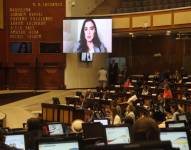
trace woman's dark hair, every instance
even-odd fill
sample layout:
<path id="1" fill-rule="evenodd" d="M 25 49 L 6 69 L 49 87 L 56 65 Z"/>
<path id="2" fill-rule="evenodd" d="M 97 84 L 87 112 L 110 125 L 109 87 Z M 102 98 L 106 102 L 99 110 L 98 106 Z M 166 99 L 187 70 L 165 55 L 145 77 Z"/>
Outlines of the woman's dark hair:
<path id="1" fill-rule="evenodd" d="M 101 42 L 98 36 L 97 32 L 97 28 L 95 23 L 93 19 L 87 18 L 89 19 L 85 19 L 85 21 L 84 21 L 81 29 L 80 40 L 79 42 L 80 44 L 79 48 L 77 50 L 81 52 L 83 51 L 87 52 L 88 50 L 88 49 L 85 37 L 84 29 L 86 22 L 92 22 L 94 26 L 95 30 L 95 32 L 93 40 L 93 44 L 100 49 L 101 43 Z"/>

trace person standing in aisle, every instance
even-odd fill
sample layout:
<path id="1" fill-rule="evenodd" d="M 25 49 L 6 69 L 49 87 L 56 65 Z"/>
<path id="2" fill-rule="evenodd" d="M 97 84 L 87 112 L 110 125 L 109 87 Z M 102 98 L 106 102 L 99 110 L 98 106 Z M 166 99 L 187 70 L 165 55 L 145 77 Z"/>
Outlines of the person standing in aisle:
<path id="1" fill-rule="evenodd" d="M 98 75 L 99 87 L 100 87 L 104 89 L 107 85 L 107 70 L 103 67 L 98 71 Z"/>

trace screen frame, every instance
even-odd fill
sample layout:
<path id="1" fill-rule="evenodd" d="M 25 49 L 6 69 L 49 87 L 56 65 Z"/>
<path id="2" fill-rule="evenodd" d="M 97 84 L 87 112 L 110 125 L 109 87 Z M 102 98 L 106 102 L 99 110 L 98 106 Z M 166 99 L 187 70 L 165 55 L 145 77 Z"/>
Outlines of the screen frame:
<path id="1" fill-rule="evenodd" d="M 51 137 L 64 136 L 66 133 L 64 126 L 64 124 L 59 122 L 49 122 L 45 124 L 42 126 L 42 128 L 43 136 L 46 137 Z M 51 135 L 49 131 L 49 125 L 56 125 L 59 124 L 63 127 L 62 128 L 63 134 L 57 134 Z M 48 133 L 45 133 L 46 132 Z"/>
<path id="2" fill-rule="evenodd" d="M 24 137 L 24 146 L 25 150 L 29 149 L 27 148 L 26 137 L 26 132 L 25 131 L 19 132 L 21 131 L 17 132 L 13 132 L 9 133 L 11 132 L 5 134 L 4 137 L 5 135 L 5 145 L 6 143 L 6 136 L 12 136 L 23 135 Z M 7 145 L 9 145 L 8 143 Z M 16 148 L 18 148 L 17 146 Z"/>
<path id="3" fill-rule="evenodd" d="M 106 145 L 122 145 L 131 144 L 133 142 L 133 138 L 132 127 L 129 125 L 125 124 L 123 125 L 119 125 L 117 126 L 113 125 L 105 126 L 105 141 Z M 109 128 L 121 128 L 122 127 L 127 127 L 129 129 L 129 133 L 130 141 L 129 143 L 124 143 L 112 144 L 108 144 L 107 137 L 106 129 Z"/>
<path id="4" fill-rule="evenodd" d="M 49 136 L 60 136 L 64 135 L 64 131 L 63 124 L 61 123 L 48 123 L 47 125 L 49 133 Z M 50 128 L 48 127 L 52 125 L 60 125 L 62 128 L 62 134 L 55 134 L 51 135 L 50 132 Z"/>
<path id="5" fill-rule="evenodd" d="M 39 44 L 39 53 L 42 54 L 63 54 L 62 50 L 63 52 L 62 48 L 63 50 L 62 45 L 63 47 L 62 41 L 50 41 L 52 42 L 48 41 L 40 41 Z M 47 51 L 46 49 L 44 53 L 43 51 L 42 53 L 42 48 L 43 44 L 46 45 L 47 43 L 47 46 L 53 44 L 51 45 L 55 44 L 56 46 L 56 44 L 60 46 L 59 47 L 57 51 L 59 52 L 45 52 Z"/>
<path id="6" fill-rule="evenodd" d="M 55 138 L 57 137 L 51 137 L 49 138 L 40 138 L 38 141 L 37 145 L 37 149 L 40 150 L 39 147 L 41 144 L 55 144 L 64 143 L 62 144 L 67 143 L 73 143 L 74 142 L 78 144 L 78 148 L 80 149 L 80 145 L 79 140 L 77 137 L 65 137 L 59 138 L 61 137 L 57 138 L 59 137 Z"/>
<path id="7" fill-rule="evenodd" d="M 93 52 L 95 53 L 99 53 L 103 54 L 108 53 L 112 53 L 112 33 L 113 35 L 112 24 L 113 24 L 112 17 L 110 16 L 85 16 L 83 17 L 66 17 L 61 21 L 63 21 L 62 25 L 63 27 L 63 38 L 62 53 L 68 54 L 73 53 L 82 53 L 80 52 L 75 52 L 74 49 L 67 50 L 67 49 L 64 45 L 64 43 L 69 41 L 74 43 L 71 45 L 75 45 L 75 43 L 78 43 L 80 35 L 81 27 L 83 23 L 79 23 L 81 24 L 80 29 L 79 27 L 69 30 L 72 31 L 76 31 L 76 33 L 78 35 L 73 35 L 75 32 L 71 32 L 67 33 L 66 31 L 67 31 L 64 26 L 64 21 L 71 20 L 80 21 L 84 21 L 86 19 L 93 19 L 95 21 L 97 29 L 98 35 L 98 36 L 100 39 L 100 40 L 104 45 L 107 49 L 107 51 L 105 52 Z M 98 24 L 96 23 L 96 19 L 110 19 L 111 21 L 110 25 L 111 24 L 110 28 L 109 28 L 108 28 L 107 33 L 109 30 L 110 29 L 111 31 L 109 32 L 111 35 L 111 37 L 109 41 L 108 40 L 108 38 L 105 38 L 101 36 L 106 36 L 109 34 L 105 34 L 106 30 L 103 34 L 103 30 L 102 32 L 99 30 L 103 28 L 102 24 Z M 66 33 L 69 35 L 67 36 L 72 36 L 69 39 L 71 40 L 64 40 L 65 35 Z M 108 25 L 107 26 L 104 27 L 108 27 Z M 76 46 L 71 46 L 74 47 Z M 75 37 L 77 36 L 77 38 Z M 107 40 L 108 42 L 106 42 Z M 103 38 L 100 38 L 101 37 Z"/>
<path id="8" fill-rule="evenodd" d="M 187 136 L 187 138 L 189 149 L 191 148 L 191 144 L 190 137 L 191 137 L 188 130 L 185 128 L 160 128 L 160 134 L 163 132 L 170 132 L 168 133 L 177 132 L 185 132 Z M 160 138 L 161 138 L 161 137 L 160 136 Z M 162 141 L 162 140 L 161 139 L 161 141 Z"/>
<path id="9" fill-rule="evenodd" d="M 11 54 L 18 55 L 22 55 L 24 54 L 27 55 L 25 54 L 30 55 L 33 53 L 33 46 L 32 41 L 9 41 L 8 45 L 9 47 L 9 51 Z M 23 43 L 26 47 L 27 45 L 27 50 L 25 50 L 29 52 L 18 52 L 20 51 L 24 51 L 19 48 L 22 48 Z M 14 51 L 14 46 L 16 48 Z"/>

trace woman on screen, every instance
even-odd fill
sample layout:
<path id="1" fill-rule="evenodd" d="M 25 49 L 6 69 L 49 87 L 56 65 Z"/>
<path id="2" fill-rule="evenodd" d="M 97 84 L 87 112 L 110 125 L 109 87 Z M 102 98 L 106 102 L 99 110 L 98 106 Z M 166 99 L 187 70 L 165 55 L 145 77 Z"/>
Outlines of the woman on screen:
<path id="1" fill-rule="evenodd" d="M 20 53 L 28 53 L 28 46 L 27 42 L 21 42 L 20 44 L 17 52 Z"/>
<path id="2" fill-rule="evenodd" d="M 95 22 L 91 19 L 87 18 L 89 19 L 85 19 L 85 21 L 83 23 L 81 30 L 80 38 L 79 42 L 75 45 L 74 51 L 75 49 L 77 52 L 81 52 L 98 53 L 103 53 L 107 51 L 107 50 L 104 45 L 100 40 L 97 33 L 97 28 Z"/>

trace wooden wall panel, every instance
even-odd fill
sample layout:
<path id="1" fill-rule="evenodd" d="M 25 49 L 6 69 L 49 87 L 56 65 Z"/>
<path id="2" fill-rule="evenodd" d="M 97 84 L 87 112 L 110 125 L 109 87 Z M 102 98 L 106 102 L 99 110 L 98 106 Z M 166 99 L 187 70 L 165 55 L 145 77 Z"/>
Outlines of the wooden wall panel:
<path id="1" fill-rule="evenodd" d="M 153 26 L 162 26 L 171 25 L 172 23 L 172 14 L 171 13 L 167 13 L 165 14 L 159 14 L 153 15 Z"/>
<path id="2" fill-rule="evenodd" d="M 113 27 L 111 28 L 115 29 L 128 28 L 130 28 L 130 18 L 128 17 L 119 17 L 115 18 L 115 17 L 112 19 L 113 23 Z"/>
<path id="3" fill-rule="evenodd" d="M 0 0 L 0 29 L 3 29 L 4 25 L 4 11 L 3 4 L 3 0 Z"/>
<path id="4" fill-rule="evenodd" d="M 46 65 L 44 66 L 40 69 L 40 71 L 39 88 L 42 89 L 56 89 L 54 90 L 63 89 L 64 87 L 64 75 L 63 77 L 64 72 L 63 68 L 58 66 L 52 66 Z"/>
<path id="5" fill-rule="evenodd" d="M 123 54 L 125 54 L 127 61 L 127 69 L 129 74 L 137 74 L 148 73 L 152 73 L 156 71 L 164 71 L 169 70 L 174 71 L 175 69 L 179 69 L 183 66 L 185 65 L 183 60 L 185 56 L 183 48 L 185 47 L 185 41 L 183 40 L 176 40 L 176 39 L 172 37 L 162 36 L 153 36 L 151 37 L 147 36 L 143 36 L 141 37 L 137 37 L 133 38 L 125 37 L 113 40 L 115 46 L 113 48 L 113 53 L 118 54 L 119 58 L 124 56 Z M 189 42 L 187 42 L 187 47 L 189 47 Z M 186 48 L 187 51 L 188 50 L 190 48 Z M 120 55 L 120 50 L 121 52 L 122 55 Z"/>
<path id="6" fill-rule="evenodd" d="M 182 12 L 178 12 L 174 13 L 174 24 L 184 24 L 191 23 L 191 11 L 184 11 Z"/>
<path id="7" fill-rule="evenodd" d="M 3 62 L 4 70 L 4 74 L 6 74 L 5 84 L 7 88 L 12 89 L 58 89 L 58 84 L 62 84 L 62 89 L 64 86 L 64 72 L 66 60 L 66 56 L 63 54 L 54 53 L 44 54 L 40 53 L 40 42 L 51 43 L 60 43 L 60 50 L 62 50 L 62 21 L 65 16 L 65 1 L 61 0 L 57 0 L 53 1 L 45 0 L 38 1 L 28 0 L 27 1 L 23 0 L 16 4 L 15 1 L 7 0 L 5 6 L 6 10 L 5 11 L 7 28 L 1 33 L 0 30 L 0 35 L 4 35 L 4 48 L 3 53 L 6 55 Z M 24 42 L 22 41 L 32 42 L 32 53 L 24 54 L 18 54 L 12 53 L 9 46 L 11 42 Z M 60 64 L 55 66 L 57 71 L 54 75 L 51 73 L 41 73 L 46 72 L 43 66 L 48 63 L 53 63 Z M 28 68 L 18 64 L 26 64 L 26 62 L 29 66 Z M 38 71 L 36 74 L 36 67 L 38 67 Z M 0 45 L 1 43 L 1 36 L 0 37 Z M 44 82 L 38 82 L 42 80 Z M 59 67 L 62 65 L 62 68 Z M 1 64 L 1 58 L 0 61 Z"/>
<path id="8" fill-rule="evenodd" d="M 14 75 L 15 83 L 15 87 L 18 89 L 27 90 L 34 89 L 35 87 L 35 68 L 30 66 L 31 65 L 22 65 L 19 64 L 15 65 L 15 77 Z"/>
<path id="9" fill-rule="evenodd" d="M 132 17 L 132 28 L 141 28 L 139 27 L 144 28 L 146 25 L 146 27 L 150 27 L 151 25 L 151 16 L 147 15 L 143 16 L 142 14 L 142 16 L 138 16 Z"/>

